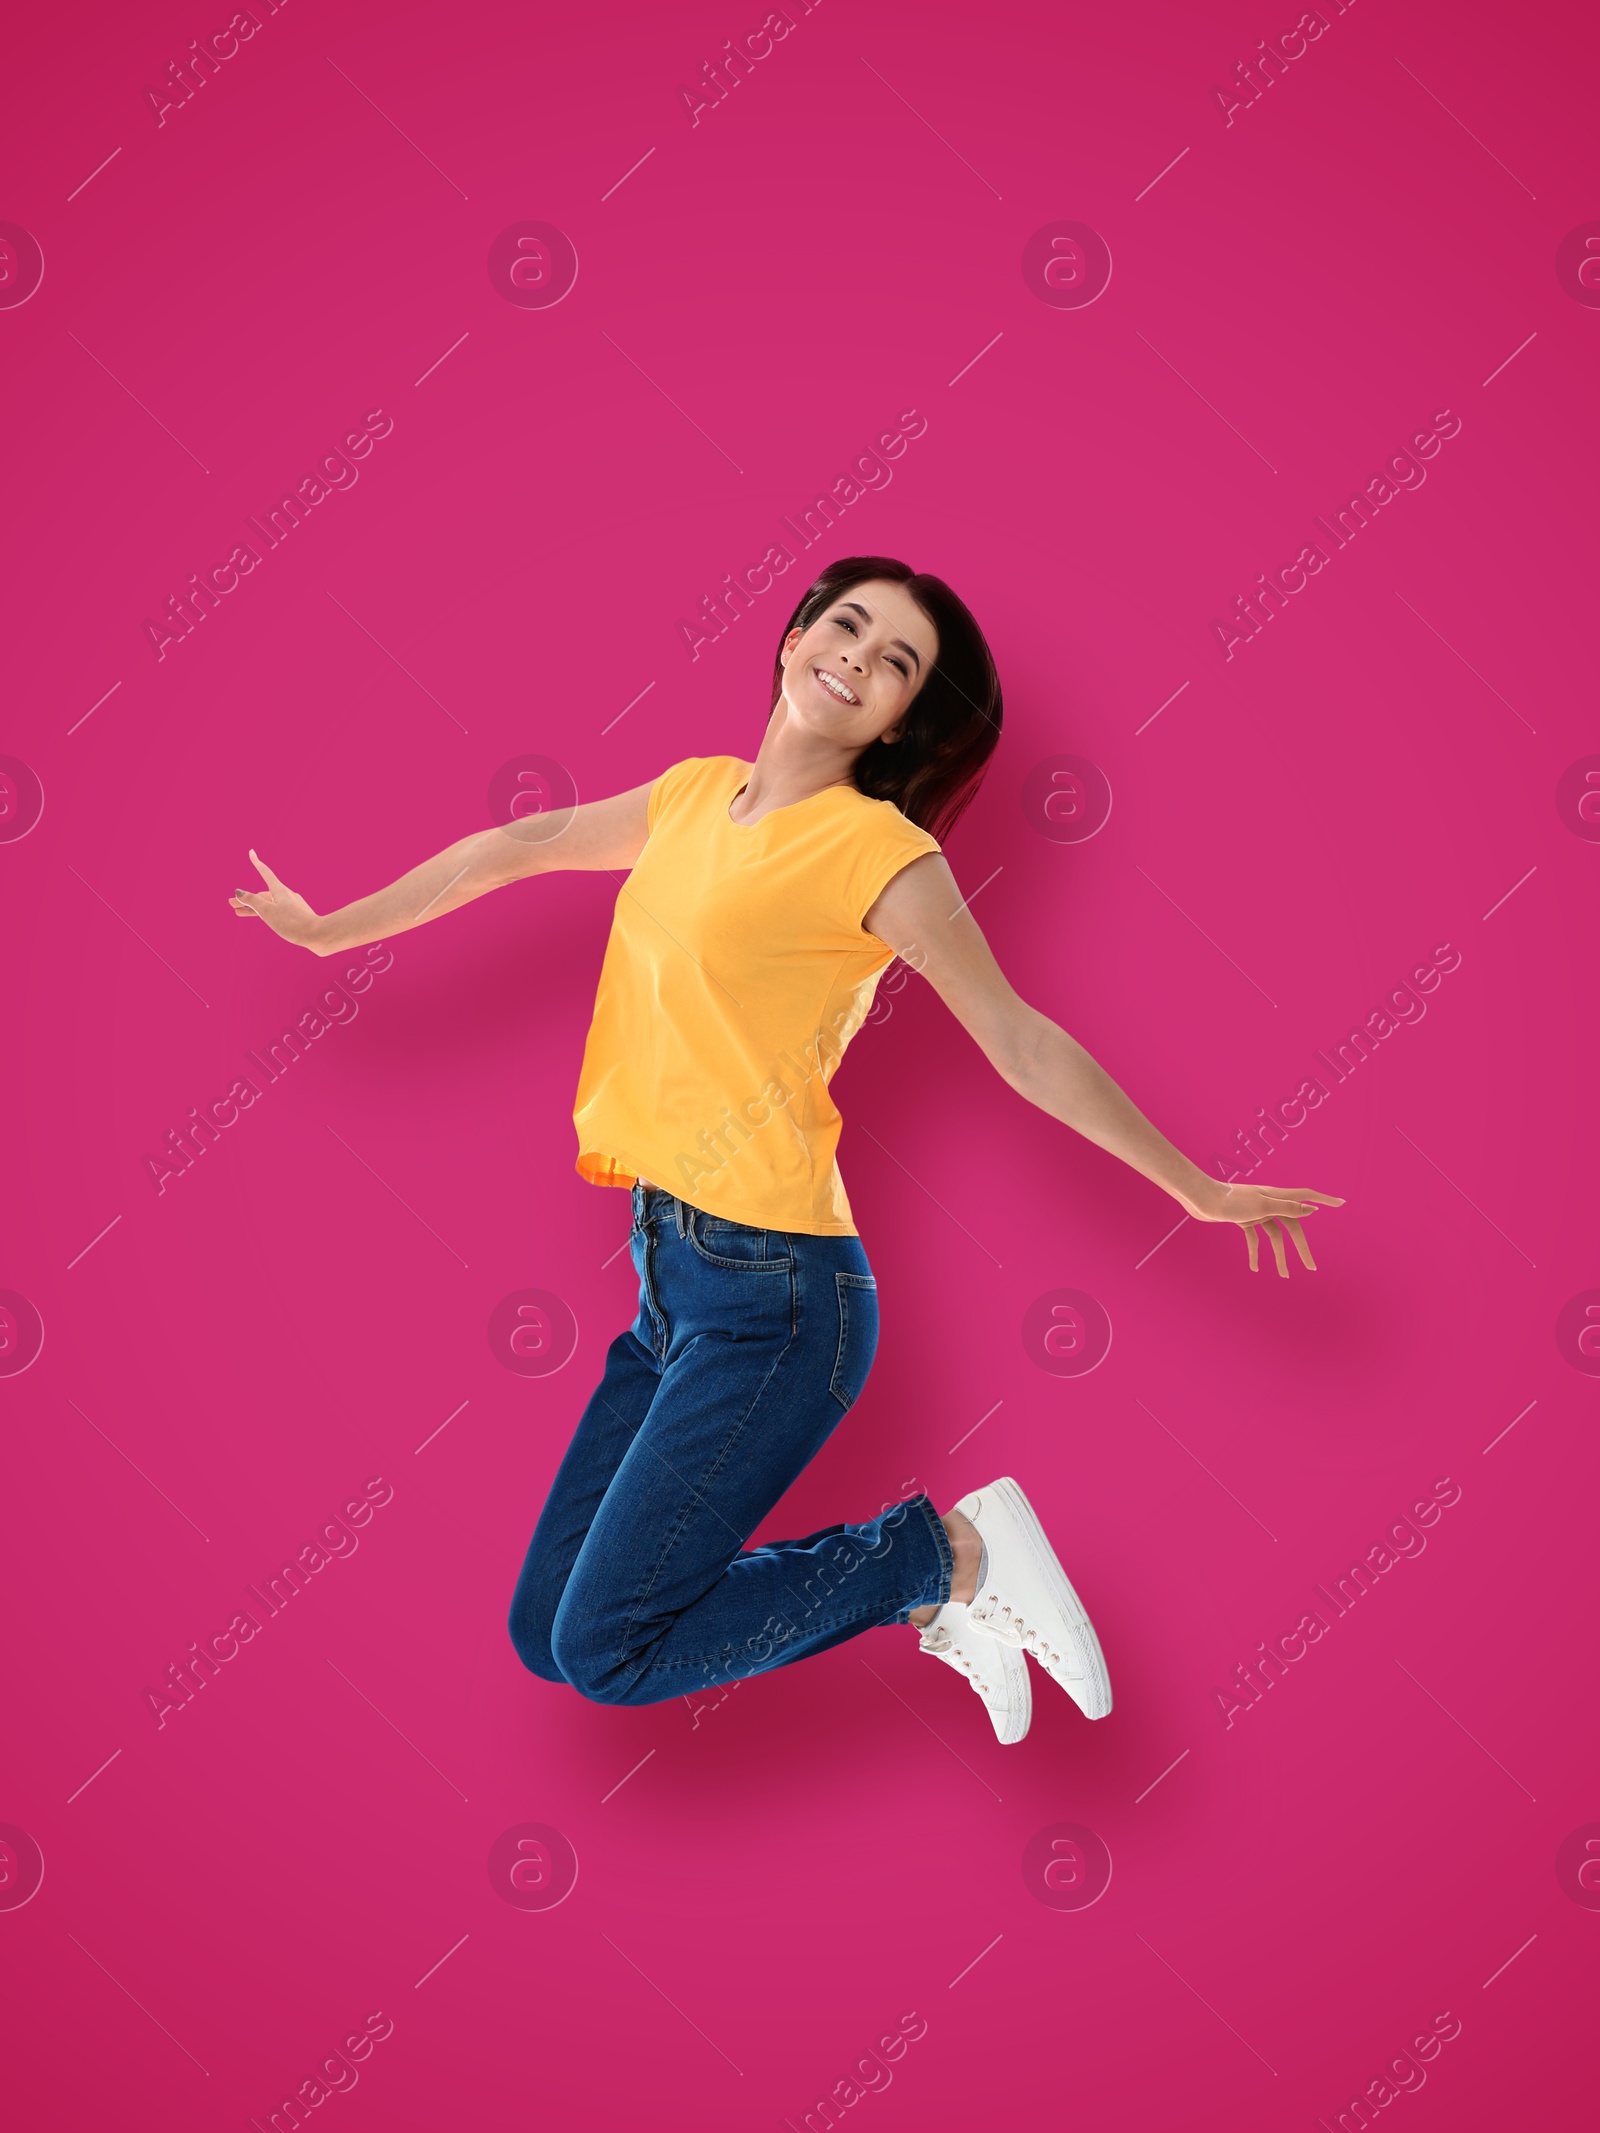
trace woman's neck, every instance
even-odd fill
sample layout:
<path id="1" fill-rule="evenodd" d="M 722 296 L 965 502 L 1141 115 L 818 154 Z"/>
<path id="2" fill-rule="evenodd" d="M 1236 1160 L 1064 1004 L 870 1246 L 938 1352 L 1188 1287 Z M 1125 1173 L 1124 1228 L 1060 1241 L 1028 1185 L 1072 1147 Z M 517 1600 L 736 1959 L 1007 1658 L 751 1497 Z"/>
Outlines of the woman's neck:
<path id="1" fill-rule="evenodd" d="M 776 723 L 768 728 L 744 787 L 735 804 L 734 820 L 742 820 L 802 801 L 831 786 L 852 784 L 855 755 L 812 736 L 797 735 L 792 727 Z"/>

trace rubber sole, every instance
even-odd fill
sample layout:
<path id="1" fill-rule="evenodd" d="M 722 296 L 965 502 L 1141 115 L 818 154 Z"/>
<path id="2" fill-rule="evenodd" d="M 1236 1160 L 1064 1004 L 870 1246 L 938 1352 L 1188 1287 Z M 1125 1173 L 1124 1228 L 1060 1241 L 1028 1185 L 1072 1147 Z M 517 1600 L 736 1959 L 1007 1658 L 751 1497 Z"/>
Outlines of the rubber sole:
<path id="1" fill-rule="evenodd" d="M 1079 1646 L 1089 1662 L 1089 1676 L 1082 1702 L 1067 1683 L 1059 1683 L 1091 1720 L 1108 1716 L 1112 1708 L 1112 1693 L 1105 1659 L 1090 1617 L 1071 1584 L 1028 1498 L 1012 1477 L 1001 1477 L 984 1489 L 974 1491 L 956 1507 L 968 1516 L 967 1504 L 986 1495 L 999 1499 L 1016 1523 L 1021 1538 L 1033 1556 L 1036 1570 L 1061 1612 L 1076 1633 Z"/>
<path id="2" fill-rule="evenodd" d="M 1025 1659 L 1020 1651 L 1014 1652 L 1010 1647 L 999 1645 L 1007 1686 L 1008 1731 L 994 1726 L 994 1714 L 987 1700 L 979 1694 L 979 1700 L 986 1712 L 1000 1745 L 1014 1745 L 1025 1737 L 1031 1724 L 1032 1712 L 1031 1684 Z M 933 1654 L 970 1684 L 975 1694 L 979 1693 L 966 1670 L 943 1654 Z"/>
<path id="3" fill-rule="evenodd" d="M 1027 1677 L 1026 1662 L 1024 1658 L 1020 1684 L 1013 1678 L 1009 1683 L 1009 1707 L 1015 1729 L 1002 1733 L 996 1729 L 996 1737 L 1001 1745 L 1012 1745 L 1020 1741 L 1029 1730 L 1032 1715 L 1031 1684 Z"/>

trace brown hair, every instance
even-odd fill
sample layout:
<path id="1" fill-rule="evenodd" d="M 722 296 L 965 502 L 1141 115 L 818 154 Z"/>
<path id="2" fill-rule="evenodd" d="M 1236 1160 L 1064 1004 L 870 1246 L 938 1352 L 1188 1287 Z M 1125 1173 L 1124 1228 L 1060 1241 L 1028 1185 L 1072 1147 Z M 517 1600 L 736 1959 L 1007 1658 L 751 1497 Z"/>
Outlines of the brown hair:
<path id="1" fill-rule="evenodd" d="M 898 742 L 869 744 L 854 764 L 855 787 L 867 796 L 891 800 L 912 821 L 942 842 L 976 794 L 1000 737 L 1003 711 L 1001 685 L 987 642 L 969 609 L 943 580 L 890 557 L 851 556 L 833 562 L 811 583 L 784 627 L 775 661 L 771 707 L 775 710 L 782 692 L 782 644 L 793 629 L 807 629 L 848 589 L 875 579 L 902 585 L 933 622 L 939 639 L 938 656 L 909 705 Z"/>

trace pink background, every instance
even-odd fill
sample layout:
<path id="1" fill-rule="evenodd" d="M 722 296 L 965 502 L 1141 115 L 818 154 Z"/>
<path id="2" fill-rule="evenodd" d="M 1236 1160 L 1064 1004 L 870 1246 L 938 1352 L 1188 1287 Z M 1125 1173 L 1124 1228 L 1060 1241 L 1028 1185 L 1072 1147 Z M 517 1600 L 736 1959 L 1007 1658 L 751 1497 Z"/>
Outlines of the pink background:
<path id="1" fill-rule="evenodd" d="M 1599 38 L 1588 10 L 1353 4 L 1230 126 L 1212 93 L 1297 7 L 817 6 L 696 126 L 678 94 L 763 7 L 284 6 L 163 126 L 144 93 L 230 10 L 215 6 L 36 10 L 9 33 L 0 213 L 43 245 L 43 285 L 0 319 L 8 412 L 7 752 L 43 781 L 43 819 L 0 851 L 13 1048 L 1 1283 L 43 1314 L 43 1352 L 0 1387 L 8 1507 L 4 1821 L 43 1847 L 43 1886 L 0 1920 L 18 2123 L 176 2129 L 261 2123 L 370 2012 L 395 2024 L 319 2128 L 794 2126 L 905 2013 L 927 2028 L 848 2124 L 1247 2128 L 1326 2123 L 1440 2014 L 1462 2025 L 1400 2117 L 1456 2129 L 1567 2121 L 1592 2087 L 1598 1917 L 1560 1845 L 1600 1817 L 1593 1704 L 1595 1385 L 1558 1314 L 1596 1284 L 1591 843 L 1556 786 L 1596 739 L 1590 638 L 1597 316 L 1555 272 L 1560 241 L 1600 212 L 1591 136 Z M 587 798 L 642 782 L 687 753 L 755 753 L 786 604 L 824 559 L 868 550 L 947 576 L 991 633 L 1007 696 L 1005 741 L 948 855 L 1006 971 L 1207 1166 L 1441 943 L 1462 961 L 1263 1172 L 1349 1197 L 1309 1226 L 1321 1271 L 1250 1279 L 1239 1235 L 1185 1224 L 1160 1192 L 1014 1096 L 915 979 L 861 1037 L 839 1080 L 848 1189 L 883 1291 L 883 1345 L 866 1396 L 764 1531 L 780 1535 L 1014 1472 L 1043 1511 L 1104 1638 L 1117 1708 L 1094 1727 L 1045 1682 L 1029 1740 L 1002 1752 L 973 1696 L 884 1630 L 702 1707 L 599 1708 L 521 1671 L 502 1620 L 529 1531 L 610 1339 L 632 1316 L 626 1201 L 579 1182 L 569 1110 L 614 889 L 579 875 L 518 888 L 401 939 L 359 1007 L 159 1196 L 144 1161 L 338 975 L 229 913 L 251 843 L 320 909 L 368 891 L 486 820 L 489 781 L 515 755 L 550 756 Z M 908 408 L 928 430 L 741 623 L 691 661 L 678 625 Z M 359 1541 L 160 1729 L 143 1693 L 373 1477 L 393 1486 Z M 373 409 L 395 423 L 338 493 L 160 661 L 145 623 Z M 1225 659 L 1210 626 L 1442 409 L 1461 431 L 1260 636 Z M 1405 1560 L 1230 1727 L 1214 1693 L 1443 1477 L 1462 1493 Z M 490 244 L 527 219 L 568 233 L 580 271 L 558 306 L 519 309 L 489 282 Z M 522 1379 L 489 1351 L 490 1312 L 528 1286 L 571 1308 L 578 1348 L 559 1373 Z M 528 1821 L 562 1832 L 580 1870 L 559 1908 L 523 1912 L 490 1887 L 490 1845 Z M 1115 264 L 1097 303 L 1056 309 L 1022 277 L 1027 240 L 1061 219 L 1099 231 Z M 1038 835 L 1022 805 L 1030 771 L 1064 752 L 1099 766 L 1115 804 L 1090 842 Z M 1114 1340 L 1091 1375 L 1053 1376 L 1023 1346 L 1028 1307 L 1063 1286 L 1099 1300 Z M 1091 1909 L 1056 1910 L 1022 1871 L 1030 1839 L 1068 1821 L 1110 1847 L 1112 1883 Z"/>

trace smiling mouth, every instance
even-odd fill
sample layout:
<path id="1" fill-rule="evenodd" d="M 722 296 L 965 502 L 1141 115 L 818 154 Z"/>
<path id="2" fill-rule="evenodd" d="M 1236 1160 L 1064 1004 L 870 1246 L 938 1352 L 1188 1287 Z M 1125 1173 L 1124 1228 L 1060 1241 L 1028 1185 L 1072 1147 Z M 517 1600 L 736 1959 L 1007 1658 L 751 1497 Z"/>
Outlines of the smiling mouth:
<path id="1" fill-rule="evenodd" d="M 820 665 L 813 670 L 821 686 L 838 701 L 849 706 L 859 707 L 861 699 L 836 675 Z"/>

